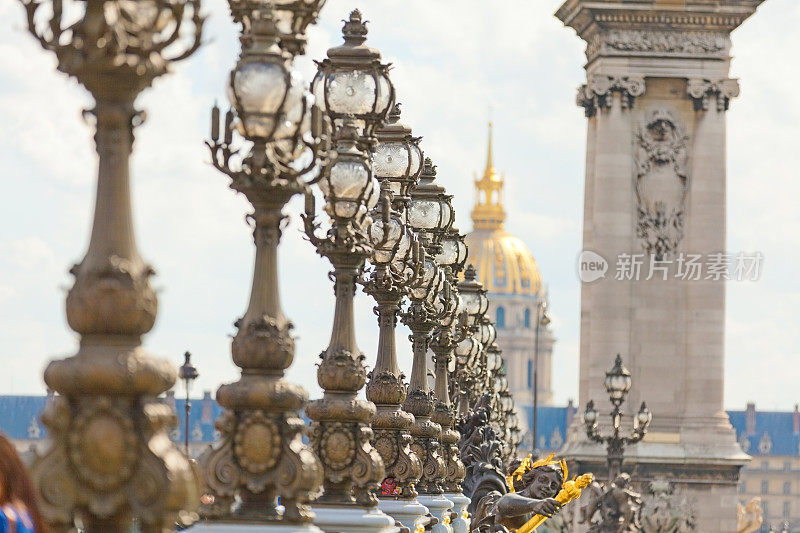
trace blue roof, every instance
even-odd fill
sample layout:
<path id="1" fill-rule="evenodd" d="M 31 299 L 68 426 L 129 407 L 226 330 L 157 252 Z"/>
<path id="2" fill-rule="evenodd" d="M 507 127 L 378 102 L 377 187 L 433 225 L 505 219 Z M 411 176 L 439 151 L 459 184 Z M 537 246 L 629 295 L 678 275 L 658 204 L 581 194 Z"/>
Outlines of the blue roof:
<path id="1" fill-rule="evenodd" d="M 800 415 L 790 412 L 750 411 L 755 421 L 754 427 L 747 428 L 748 411 L 729 411 L 728 415 L 737 435 L 737 439 L 745 452 L 754 456 L 800 456 L 800 431 L 795 431 L 795 416 L 800 420 Z M 13 440 L 38 440 L 46 437 L 46 429 L 38 417 L 47 402 L 47 396 L 0 396 L 0 430 Z M 569 415 L 567 407 L 539 406 L 537 421 L 538 448 L 544 450 L 559 450 L 566 439 Z M 215 438 L 214 422 L 223 410 L 207 392 L 204 398 L 192 400 L 189 421 L 190 443 L 213 442 Z M 179 422 L 170 436 L 173 441 L 182 442 L 184 438 L 184 400 L 174 398 L 174 405 Z M 527 417 L 528 427 L 532 427 L 532 407 L 523 405 L 521 415 Z M 171 404 L 173 399 L 169 397 L 161 400 Z"/>
<path id="2" fill-rule="evenodd" d="M 737 439 L 745 452 L 753 456 L 800 456 L 800 431 L 795 431 L 795 418 L 800 416 L 790 411 L 782 412 L 754 411 L 755 425 L 748 434 L 747 429 L 747 411 L 727 411 L 736 433 Z M 564 443 L 568 425 L 567 407 L 540 407 L 538 408 L 537 427 L 537 448 L 544 450 L 559 450 Z M 532 427 L 532 409 L 529 405 L 521 408 L 528 421 L 528 427 Z"/>
<path id="3" fill-rule="evenodd" d="M 541 450 L 559 450 L 565 441 L 568 424 L 568 407 L 537 406 L 537 438 L 538 442 L 536 447 Z M 524 414 L 528 421 L 526 426 L 530 429 L 533 425 L 532 416 L 533 411 L 532 406 L 521 406 Z"/>
<path id="4" fill-rule="evenodd" d="M 736 431 L 737 439 L 745 452 L 752 456 L 787 455 L 800 456 L 800 432 L 795 431 L 795 417 L 800 415 L 792 412 L 783 412 L 755 411 L 755 426 L 747 429 L 747 411 L 730 411 L 728 413 L 732 424 Z"/>
<path id="5" fill-rule="evenodd" d="M 28 440 L 37 440 L 46 438 L 46 428 L 40 421 L 39 416 L 47 401 L 47 396 L 0 396 L 0 430 L 11 439 Z M 192 399 L 189 421 L 190 442 L 213 442 L 215 437 L 214 422 L 223 410 L 209 395 L 205 399 Z M 171 433 L 170 438 L 176 442 L 183 442 L 184 436 L 185 400 L 175 399 L 174 405 L 179 421 L 178 425 Z M 171 403 L 170 398 L 162 398 L 164 402 Z"/>

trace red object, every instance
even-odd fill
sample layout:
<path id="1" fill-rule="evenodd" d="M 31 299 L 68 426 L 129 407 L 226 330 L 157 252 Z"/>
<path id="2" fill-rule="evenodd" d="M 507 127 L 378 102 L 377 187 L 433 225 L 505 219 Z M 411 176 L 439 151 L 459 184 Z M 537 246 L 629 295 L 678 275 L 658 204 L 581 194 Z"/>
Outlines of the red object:
<path id="1" fill-rule="evenodd" d="M 396 496 L 400 495 L 400 490 L 397 485 L 393 477 L 388 477 L 383 480 L 381 487 L 381 494 L 384 496 Z"/>

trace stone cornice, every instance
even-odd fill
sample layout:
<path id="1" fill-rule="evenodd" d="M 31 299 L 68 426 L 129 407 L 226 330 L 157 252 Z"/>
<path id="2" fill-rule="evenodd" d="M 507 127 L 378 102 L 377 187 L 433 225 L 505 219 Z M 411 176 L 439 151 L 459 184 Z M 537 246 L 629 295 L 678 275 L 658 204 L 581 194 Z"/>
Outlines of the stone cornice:
<path id="1" fill-rule="evenodd" d="M 711 59 L 728 59 L 730 49 L 730 39 L 727 32 L 721 31 L 671 30 L 626 29 L 615 28 L 596 33 L 587 39 L 586 56 L 589 62 L 598 57 L 636 56 L 641 57 L 669 57 Z"/>
<path id="2" fill-rule="evenodd" d="M 622 29 L 675 30 L 694 30 L 731 32 L 753 14 L 763 0 L 727 0 L 721 3 L 715 0 L 676 1 L 642 0 L 635 2 L 615 0 L 567 0 L 555 14 L 564 24 L 575 29 L 579 36 L 588 41 L 595 33 L 613 28 Z"/>

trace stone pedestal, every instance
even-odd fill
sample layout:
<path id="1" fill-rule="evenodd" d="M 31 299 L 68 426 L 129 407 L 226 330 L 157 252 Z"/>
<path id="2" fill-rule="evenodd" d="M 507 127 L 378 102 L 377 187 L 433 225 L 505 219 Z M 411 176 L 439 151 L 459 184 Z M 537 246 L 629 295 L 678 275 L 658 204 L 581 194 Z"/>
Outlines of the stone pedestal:
<path id="1" fill-rule="evenodd" d="M 453 511 L 454 503 L 442 495 L 420 495 L 418 498 L 421 504 L 425 505 L 433 516 L 437 518 L 439 522 L 431 529 L 432 533 L 454 533 L 451 525 L 451 512 Z"/>
<path id="2" fill-rule="evenodd" d="M 467 497 L 460 493 L 445 493 L 443 496 L 454 503 L 453 512 L 457 515 L 453 519 L 451 525 L 453 533 L 468 533 L 470 528 L 470 518 L 467 509 L 470 503 L 470 498 Z"/>
<path id="3" fill-rule="evenodd" d="M 723 409 L 724 319 L 725 277 L 714 272 L 724 260 L 725 244 L 725 115 L 732 98 L 738 95 L 738 82 L 729 78 L 731 32 L 755 11 L 762 0 L 711 1 L 629 0 L 567 0 L 555 15 L 587 41 L 587 83 L 579 89 L 578 100 L 588 119 L 583 248 L 601 256 L 609 265 L 604 277 L 583 276 L 581 310 L 580 404 L 593 398 L 602 413 L 607 403 L 603 375 L 620 352 L 632 374 L 633 386 L 625 406 L 631 414 L 645 400 L 654 414 L 650 432 L 643 442 L 626 450 L 626 467 L 640 483 L 665 477 L 696 502 L 699 531 L 734 531 L 736 527 L 736 488 L 739 468 L 749 459 L 737 445 L 734 432 Z M 605 448 L 588 442 L 576 419 L 564 451 L 581 473 L 590 470 L 601 475 L 605 468 Z"/>
<path id="4" fill-rule="evenodd" d="M 355 506 L 330 506 L 313 503 L 312 508 L 315 514 L 314 524 L 326 533 L 399 533 L 400 528 L 395 525 L 395 519 L 376 508 L 369 509 Z"/>
<path id="5" fill-rule="evenodd" d="M 404 526 L 409 528 L 413 532 L 416 526 L 429 512 L 428 508 L 421 504 L 416 500 L 404 500 L 380 498 L 378 507 L 381 511 L 390 516 Z"/>

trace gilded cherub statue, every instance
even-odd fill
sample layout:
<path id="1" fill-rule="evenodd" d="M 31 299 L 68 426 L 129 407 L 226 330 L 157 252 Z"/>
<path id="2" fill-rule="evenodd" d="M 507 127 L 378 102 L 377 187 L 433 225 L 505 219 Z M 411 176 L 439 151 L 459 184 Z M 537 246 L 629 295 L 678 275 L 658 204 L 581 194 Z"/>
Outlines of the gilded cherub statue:
<path id="1" fill-rule="evenodd" d="M 737 503 L 738 511 L 738 518 L 737 533 L 752 533 L 760 530 L 763 523 L 763 511 L 760 497 L 752 498 L 744 507 L 741 503 Z"/>
<path id="2" fill-rule="evenodd" d="M 567 482 L 567 466 L 564 460 L 554 461 L 551 454 L 547 459 L 534 461 L 530 455 L 520 463 L 507 479 L 510 491 L 506 495 L 496 491 L 492 491 L 482 498 L 478 504 L 472 523 L 472 532 L 485 533 L 528 533 L 561 509 L 564 504 L 580 495 L 581 489 L 586 487 L 592 480 L 591 473 Z"/>

